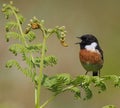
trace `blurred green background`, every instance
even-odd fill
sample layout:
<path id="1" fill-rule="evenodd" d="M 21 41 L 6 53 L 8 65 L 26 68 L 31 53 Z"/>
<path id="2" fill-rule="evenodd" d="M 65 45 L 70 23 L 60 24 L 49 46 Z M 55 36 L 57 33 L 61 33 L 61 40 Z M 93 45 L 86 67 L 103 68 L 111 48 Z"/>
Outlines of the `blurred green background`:
<path id="1" fill-rule="evenodd" d="M 106 75 L 111 74 L 120 75 L 120 65 L 119 61 L 120 51 L 120 1 L 118 0 L 13 0 L 16 7 L 18 7 L 23 15 L 26 19 L 26 25 L 31 17 L 36 16 L 40 19 L 44 19 L 47 27 L 53 27 L 57 25 L 62 26 L 66 26 L 67 34 L 67 41 L 70 47 L 65 48 L 60 45 L 58 40 L 54 37 L 49 40 L 48 43 L 49 49 L 47 54 L 52 54 L 58 56 L 58 64 L 53 68 L 49 67 L 45 69 L 45 73 L 53 75 L 53 74 L 60 73 L 64 72 L 69 73 L 73 76 L 79 75 L 85 73 L 85 71 L 79 62 L 78 55 L 79 50 L 79 46 L 75 45 L 74 43 L 80 41 L 75 37 L 88 33 L 95 35 L 99 39 L 101 47 L 104 51 L 104 55 L 105 61 L 103 69 L 101 71 L 101 75 Z M 34 88 L 32 82 L 25 76 L 20 72 L 15 69 L 15 68 L 10 70 L 6 69 L 5 66 L 6 61 L 15 57 L 7 50 L 10 43 L 6 43 L 4 38 L 5 34 L 5 30 L 4 28 L 6 20 L 5 20 L 3 15 L 0 11 L 0 108 L 34 108 Z M 120 89 L 113 87 L 108 81 L 108 90 L 100 94 L 97 93 L 97 90 L 94 90 L 94 94 L 93 98 L 87 101 L 80 100 L 76 100 L 71 93 L 64 93 L 58 96 L 54 101 L 49 104 L 46 108 L 102 108 L 102 106 L 109 104 L 114 104 L 119 108 L 120 104 L 119 100 L 120 98 Z M 42 101 L 46 100 L 51 94 L 46 90 L 42 88 Z M 3 3 L 9 3 L 9 0 L 0 0 L 0 9 Z"/>

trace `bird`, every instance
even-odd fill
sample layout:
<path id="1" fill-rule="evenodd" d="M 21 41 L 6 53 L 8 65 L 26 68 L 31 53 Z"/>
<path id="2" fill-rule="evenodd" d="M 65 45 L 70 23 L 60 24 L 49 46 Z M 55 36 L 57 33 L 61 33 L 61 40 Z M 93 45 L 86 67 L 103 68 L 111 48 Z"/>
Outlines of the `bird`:
<path id="1" fill-rule="evenodd" d="M 103 55 L 103 51 L 100 46 L 98 40 L 94 35 L 90 34 L 85 34 L 79 37 L 76 37 L 82 41 L 75 43 L 80 45 L 79 58 L 82 65 L 86 71 L 85 75 L 89 74 L 87 73 L 89 72 L 93 72 L 93 74 L 91 75 L 96 76 L 100 76 L 100 70 L 103 66 L 104 60 Z"/>

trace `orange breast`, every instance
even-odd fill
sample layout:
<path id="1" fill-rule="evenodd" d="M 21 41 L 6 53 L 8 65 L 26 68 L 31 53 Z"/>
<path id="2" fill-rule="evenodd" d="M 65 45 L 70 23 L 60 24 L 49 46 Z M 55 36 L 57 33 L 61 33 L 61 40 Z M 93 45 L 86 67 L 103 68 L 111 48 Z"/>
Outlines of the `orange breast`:
<path id="1" fill-rule="evenodd" d="M 94 52 L 88 51 L 84 49 L 82 50 L 81 50 L 79 54 L 80 60 L 83 64 L 84 63 L 88 62 L 94 64 L 103 64 L 103 61 L 101 57 L 101 54 L 100 54 L 96 52 Z"/>

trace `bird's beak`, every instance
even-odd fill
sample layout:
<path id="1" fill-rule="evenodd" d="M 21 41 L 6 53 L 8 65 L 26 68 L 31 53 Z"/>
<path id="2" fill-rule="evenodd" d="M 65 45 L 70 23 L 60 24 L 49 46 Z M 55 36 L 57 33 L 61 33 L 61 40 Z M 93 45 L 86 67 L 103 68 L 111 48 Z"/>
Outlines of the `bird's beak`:
<path id="1" fill-rule="evenodd" d="M 78 36 L 76 38 L 80 39 L 82 38 Z"/>
<path id="2" fill-rule="evenodd" d="M 82 38 L 78 36 L 76 38 L 80 39 Z M 80 44 L 80 42 L 76 42 L 78 43 L 74 43 L 76 44 Z"/>
<path id="3" fill-rule="evenodd" d="M 76 42 L 78 43 L 74 43 L 76 44 L 80 44 L 80 42 Z"/>

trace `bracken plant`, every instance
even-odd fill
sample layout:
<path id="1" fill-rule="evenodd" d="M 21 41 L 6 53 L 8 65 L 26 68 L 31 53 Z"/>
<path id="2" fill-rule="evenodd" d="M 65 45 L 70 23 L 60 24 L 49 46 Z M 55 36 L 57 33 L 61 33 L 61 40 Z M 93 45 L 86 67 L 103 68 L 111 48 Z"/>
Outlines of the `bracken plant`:
<path id="1" fill-rule="evenodd" d="M 6 65 L 7 68 L 15 67 L 19 70 L 25 75 L 31 79 L 34 85 L 35 91 L 35 108 L 43 108 L 58 95 L 64 92 L 71 91 L 77 99 L 81 98 L 85 100 L 89 99 L 93 96 L 91 85 L 97 88 L 99 94 L 107 89 L 105 81 L 108 80 L 112 81 L 114 86 L 116 87 L 120 87 L 120 77 L 115 75 L 109 75 L 101 77 L 96 77 L 84 75 L 80 75 L 73 78 L 70 74 L 66 73 L 58 74 L 56 71 L 56 75 L 51 76 L 44 73 L 44 69 L 48 66 L 53 66 L 57 64 L 57 59 L 55 56 L 51 55 L 47 55 L 46 52 L 48 51 L 48 47 L 46 44 L 47 40 L 52 37 L 55 36 L 57 37 L 62 46 L 67 47 L 68 45 L 65 41 L 66 31 L 64 26 L 61 27 L 57 26 L 54 28 L 46 28 L 45 25 L 44 20 L 40 20 L 35 17 L 33 17 L 30 21 L 30 22 L 24 30 L 22 26 L 25 20 L 25 19 L 20 13 L 19 9 L 16 8 L 13 4 L 13 2 L 10 2 L 10 4 L 3 4 L 2 11 L 5 17 L 8 21 L 5 26 L 6 32 L 5 38 L 8 43 L 10 39 L 14 39 L 13 43 L 9 47 L 9 51 L 13 53 L 15 56 L 19 55 L 22 59 L 25 65 L 23 66 L 18 60 L 14 59 L 8 61 Z M 41 92 L 41 87 L 43 86 L 54 94 L 43 103 L 41 103 L 41 96 L 40 98 Z M 37 30 L 41 31 L 40 32 L 40 38 L 41 40 L 37 43 L 35 42 L 37 41 L 34 41 L 38 39 L 35 32 Z M 112 105 L 108 105 L 103 107 L 104 108 L 114 108 L 116 107 Z"/>

